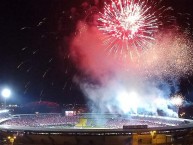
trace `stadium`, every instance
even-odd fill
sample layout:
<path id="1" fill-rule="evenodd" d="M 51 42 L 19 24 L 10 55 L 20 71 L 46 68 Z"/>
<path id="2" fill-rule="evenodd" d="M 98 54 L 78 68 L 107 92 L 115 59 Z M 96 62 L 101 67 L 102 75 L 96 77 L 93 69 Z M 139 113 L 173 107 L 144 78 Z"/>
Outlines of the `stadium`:
<path id="1" fill-rule="evenodd" d="M 0 89 L 3 89 L 0 98 L 0 102 L 4 102 L 2 106 L 5 110 L 0 110 L 0 145 L 193 145 L 193 120 L 177 118 L 189 116 L 193 119 L 187 112 L 180 116 L 179 110 L 182 105 L 186 106 L 192 104 L 193 84 L 193 68 L 192 17 L 192 3 L 160 0 L 70 0 L 34 1 L 25 1 L 13 2 L 3 2 L 2 29 L 2 48 L 0 80 Z M 83 112 L 71 109 L 61 111 L 61 107 L 67 102 L 75 103 L 86 102 L 90 105 Z M 12 113 L 6 109 L 6 100 L 21 105 L 18 112 Z M 61 103 L 60 104 L 41 101 L 45 99 Z M 33 100 L 41 100 L 37 103 L 28 103 Z M 15 97 L 7 100 L 11 95 Z M 16 91 L 10 91 L 9 87 Z"/>
<path id="2" fill-rule="evenodd" d="M 83 113 L 77 114 L 72 111 L 66 111 L 65 114 L 61 113 L 47 113 L 25 114 L 10 115 L 9 112 L 4 110 L 0 114 L 0 118 L 1 141 L 3 145 L 11 143 L 15 145 L 23 144 L 26 145 L 94 145 L 135 145 L 166 144 L 180 144 L 189 145 L 193 144 L 193 122 L 192 120 L 176 118 L 155 116 L 141 115 L 132 114 L 128 117 L 120 114 L 100 113 Z"/>

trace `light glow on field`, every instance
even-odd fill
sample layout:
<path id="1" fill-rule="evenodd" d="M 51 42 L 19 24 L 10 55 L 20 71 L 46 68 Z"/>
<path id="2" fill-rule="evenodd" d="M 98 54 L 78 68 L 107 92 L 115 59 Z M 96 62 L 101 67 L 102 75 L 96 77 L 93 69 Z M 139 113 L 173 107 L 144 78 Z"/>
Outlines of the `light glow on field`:
<path id="1" fill-rule="evenodd" d="M 121 107 L 123 112 L 126 113 L 130 112 L 137 113 L 137 110 L 139 105 L 139 101 L 138 94 L 135 92 L 131 92 L 129 93 L 125 91 L 123 91 L 119 93 L 117 99 Z"/>

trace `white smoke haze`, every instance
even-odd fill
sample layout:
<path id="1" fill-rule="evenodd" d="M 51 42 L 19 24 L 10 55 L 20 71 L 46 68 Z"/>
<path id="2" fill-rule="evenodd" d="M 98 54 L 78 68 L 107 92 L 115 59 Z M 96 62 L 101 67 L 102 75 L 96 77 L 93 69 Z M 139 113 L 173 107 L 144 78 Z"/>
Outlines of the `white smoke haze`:
<path id="1" fill-rule="evenodd" d="M 157 110 L 163 110 L 165 113 L 165 115 L 177 117 L 177 113 L 168 108 L 168 106 L 172 105 L 168 97 L 171 93 L 166 90 L 162 90 L 150 83 L 146 82 L 136 82 L 136 80 L 141 78 L 132 78 L 124 79 L 128 77 L 126 76 L 119 77 L 120 80 L 116 80 L 119 78 L 115 78 L 105 84 L 98 86 L 100 85 L 92 85 L 88 83 L 83 83 L 79 82 L 81 86 L 81 88 L 89 99 L 93 102 L 100 108 L 100 112 L 105 113 L 103 112 L 121 113 L 128 114 L 132 113 L 137 114 L 148 114 L 157 115 Z"/>
<path id="2" fill-rule="evenodd" d="M 78 22 L 77 29 L 79 33 L 72 39 L 70 51 L 73 61 L 81 72 L 87 77 L 92 80 L 94 80 L 98 83 L 90 83 L 93 81 L 82 81 L 85 79 L 80 77 L 74 80 L 80 85 L 82 90 L 89 100 L 91 100 L 98 108 L 102 112 L 122 113 L 127 114 L 133 113 L 138 114 L 147 114 L 158 115 L 158 110 L 164 111 L 164 115 L 177 117 L 178 115 L 176 110 L 171 109 L 172 104 L 169 98 L 171 94 L 179 91 L 176 83 L 179 78 L 187 76 L 192 73 L 192 57 L 191 42 L 184 35 L 175 33 L 172 31 L 169 33 L 160 34 L 160 35 L 151 46 L 143 51 L 136 57 L 132 58 L 128 57 L 124 57 L 124 51 L 122 56 L 115 57 L 117 54 L 108 53 L 106 46 L 103 42 L 104 34 L 101 34 L 95 26 L 89 26 L 82 22 Z M 172 86 L 166 81 L 168 79 L 174 79 L 174 83 Z M 173 93 L 172 88 L 176 88 Z"/>

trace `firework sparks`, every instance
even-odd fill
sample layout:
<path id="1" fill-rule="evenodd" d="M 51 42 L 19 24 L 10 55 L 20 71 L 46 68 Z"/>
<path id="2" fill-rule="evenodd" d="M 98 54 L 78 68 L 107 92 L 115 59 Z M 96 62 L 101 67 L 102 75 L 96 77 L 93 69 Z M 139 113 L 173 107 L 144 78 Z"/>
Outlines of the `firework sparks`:
<path id="1" fill-rule="evenodd" d="M 139 65 L 139 69 L 147 76 L 153 77 L 168 78 L 168 77 L 175 78 L 185 77 L 191 75 L 192 73 L 193 62 L 192 57 L 193 57 L 192 46 L 192 42 L 188 37 L 187 35 L 173 32 L 170 32 L 170 34 L 165 34 L 158 37 L 162 37 L 156 40 L 154 45 L 150 46 L 150 48 L 146 50 L 141 53 Z"/>
<path id="2" fill-rule="evenodd" d="M 175 105 L 179 107 L 182 106 L 182 105 L 184 101 L 184 97 L 182 95 L 178 94 L 176 95 L 175 95 L 171 98 L 171 102 L 174 106 Z"/>
<path id="3" fill-rule="evenodd" d="M 106 44 L 110 51 L 123 53 L 123 51 L 126 51 L 129 55 L 132 49 L 135 49 L 140 50 L 146 48 L 151 41 L 154 40 L 154 34 L 158 31 L 159 27 L 163 24 L 161 20 L 163 17 L 165 11 L 171 10 L 171 8 L 167 8 L 163 7 L 157 8 L 160 3 L 160 2 L 147 1 L 133 0 L 119 0 L 113 1 L 111 0 L 110 4 L 105 3 L 104 12 L 100 14 L 100 18 L 97 20 L 99 21 L 98 28 L 101 31 L 106 35 L 104 39 L 104 44 Z"/>

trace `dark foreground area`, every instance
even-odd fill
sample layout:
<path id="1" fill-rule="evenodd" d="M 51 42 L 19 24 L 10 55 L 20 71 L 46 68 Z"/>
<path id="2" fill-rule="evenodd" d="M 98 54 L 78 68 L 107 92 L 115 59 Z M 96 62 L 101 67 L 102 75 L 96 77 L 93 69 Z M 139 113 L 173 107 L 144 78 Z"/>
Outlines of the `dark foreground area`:
<path id="1" fill-rule="evenodd" d="M 160 143 L 160 139 L 152 139 L 151 136 L 145 135 L 141 136 L 140 134 L 138 137 L 136 136 L 133 137 L 129 135 L 125 136 L 124 135 L 120 136 L 115 136 L 117 135 L 111 136 L 71 136 L 53 135 L 23 135 L 25 136 L 15 138 L 13 142 L 12 141 L 8 139 L 7 141 L 1 143 L 1 145 L 150 145 L 154 144 L 155 145 L 193 145 L 193 137 L 188 135 L 183 137 L 177 138 L 174 140 L 170 142 L 169 140 L 170 136 L 168 136 L 168 141 L 167 143 L 167 138 L 165 143 Z"/>
<path id="2" fill-rule="evenodd" d="M 21 128 L 23 129 L 15 128 L 10 128 L 6 129 L 1 127 L 0 137 L 1 141 L 0 145 L 193 145 L 193 127 L 169 128 L 158 128 L 136 129 L 127 130 L 121 129 L 68 129 L 60 130 L 52 129 L 44 128 L 46 129 L 38 128 L 34 128 L 34 130 L 31 128 Z"/>

